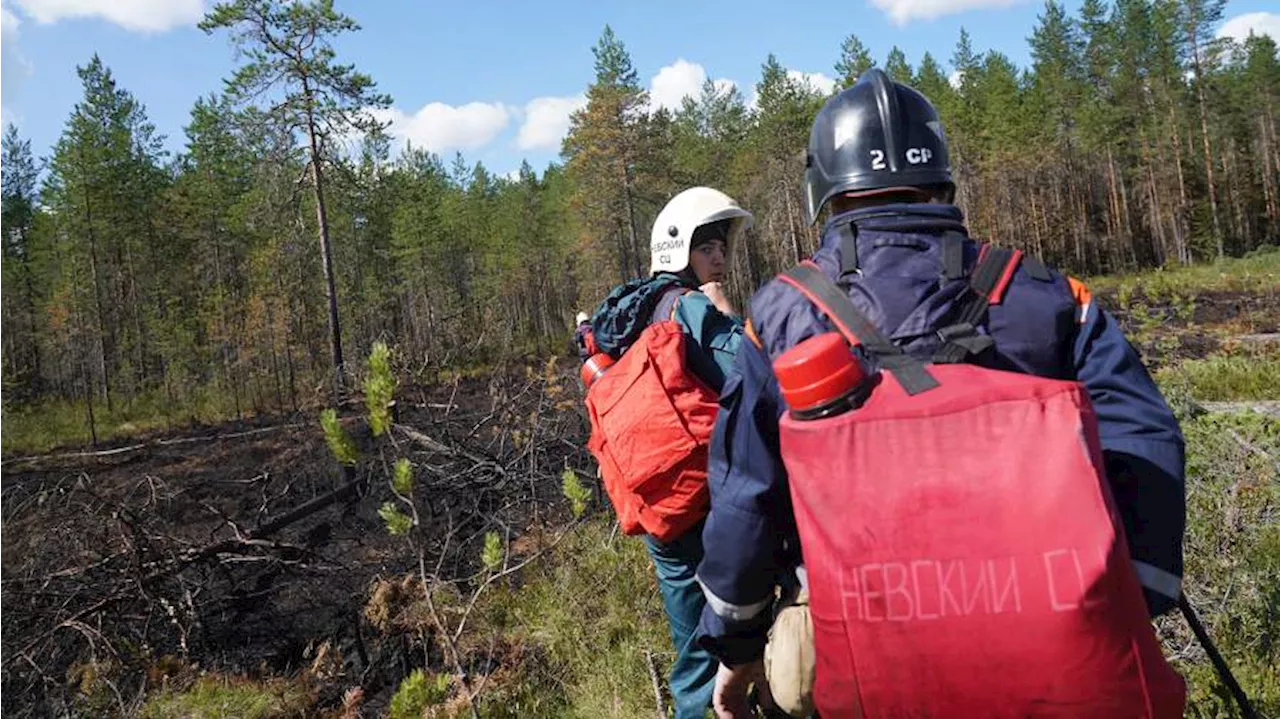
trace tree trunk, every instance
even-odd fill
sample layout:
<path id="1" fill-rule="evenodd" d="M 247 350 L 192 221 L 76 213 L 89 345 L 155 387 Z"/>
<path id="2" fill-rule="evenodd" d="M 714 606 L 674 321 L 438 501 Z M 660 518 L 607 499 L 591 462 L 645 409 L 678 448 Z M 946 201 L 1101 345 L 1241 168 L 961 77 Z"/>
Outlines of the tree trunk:
<path id="1" fill-rule="evenodd" d="M 140 301 L 135 270 L 137 266 L 133 258 L 131 245 L 127 240 L 123 243 L 125 260 L 125 275 L 127 279 L 129 303 L 128 307 L 133 317 L 134 330 L 136 334 L 135 342 L 133 347 L 136 365 L 134 371 L 136 386 L 145 386 L 147 378 L 147 350 L 146 331 L 143 320 L 143 302 Z M 153 243 L 155 238 L 149 238 Z"/>
<path id="2" fill-rule="evenodd" d="M 1273 141 L 1268 127 L 1269 123 L 1267 117 L 1259 116 L 1260 136 L 1262 145 L 1261 154 L 1263 159 L 1262 168 L 1262 174 L 1264 190 L 1264 200 L 1268 222 L 1274 222 L 1277 218 L 1277 191 L 1274 185 L 1274 179 L 1272 169 L 1271 146 Z M 1277 167 L 1278 173 L 1280 175 L 1280 167 Z M 1270 103 L 1268 98 L 1268 108 Z"/>
<path id="3" fill-rule="evenodd" d="M 1233 139 L 1224 155 L 1224 171 L 1228 179 L 1227 188 L 1230 197 L 1228 203 L 1233 210 L 1235 231 L 1236 238 L 1243 243 L 1245 247 L 1251 246 L 1252 237 L 1244 210 L 1243 191 L 1241 187 L 1241 179 L 1237 173 L 1232 172 L 1233 160 L 1237 152 L 1236 144 Z"/>
<path id="4" fill-rule="evenodd" d="M 1107 173 L 1109 201 L 1108 224 L 1110 233 L 1117 239 L 1121 234 L 1121 227 L 1120 198 L 1117 186 L 1116 172 L 1113 157 L 1112 147 L 1107 146 Z M 1110 244 L 1114 245 L 1114 238 Z"/>
<path id="5" fill-rule="evenodd" d="M 333 378 L 333 400 L 335 404 L 340 402 L 343 391 L 344 366 L 335 278 L 324 193 L 324 176 L 321 167 L 321 156 L 314 117 L 309 114 L 307 127 L 310 146 L 310 154 L 318 229 L 325 283 Z"/>
<path id="6" fill-rule="evenodd" d="M 36 312 L 32 279 L 32 271 L 29 264 L 29 251 L 24 249 L 22 261 L 26 298 L 31 358 L 33 363 L 33 374 L 31 378 L 31 390 L 34 396 L 39 396 L 42 392 L 43 377 L 42 372 L 40 346 L 36 322 Z M 26 240 L 24 236 L 23 245 L 26 249 Z"/>
<path id="7" fill-rule="evenodd" d="M 275 314 L 273 308 L 273 303 L 268 299 L 264 299 L 264 303 L 269 331 L 268 337 L 272 372 L 273 376 L 277 411 L 283 411 L 284 405 L 281 380 L 281 375 L 277 350 Z"/>
<path id="8" fill-rule="evenodd" d="M 84 209 L 90 253 L 90 265 L 97 316 L 100 372 L 102 376 L 102 385 L 103 396 L 108 412 L 112 411 L 112 401 L 107 359 L 108 345 L 114 345 L 105 315 L 105 308 L 103 304 L 96 238 L 93 225 L 91 205 L 88 194 L 86 182 L 86 190 L 84 196 Z"/>
<path id="9" fill-rule="evenodd" d="M 289 303 L 289 312 L 285 324 L 285 330 L 284 345 L 286 358 L 288 383 L 291 405 L 295 414 L 299 409 L 297 396 L 295 363 L 292 351 L 292 324 L 289 320 L 294 316 L 294 305 L 291 298 L 286 294 L 281 273 L 276 273 L 276 282 L 279 299 Z"/>
<path id="10" fill-rule="evenodd" d="M 1190 37 L 1194 76 L 1197 90 L 1203 150 L 1205 157 L 1205 166 L 1208 192 L 1211 206 L 1212 218 L 1218 259 L 1225 255 L 1225 250 L 1218 210 L 1215 182 L 1213 156 L 1208 127 L 1207 110 L 1197 32 L 1194 23 L 1190 24 Z"/>
<path id="11" fill-rule="evenodd" d="M 632 180 L 630 171 L 624 163 L 623 172 L 623 186 L 627 220 L 625 228 L 628 234 L 629 247 L 632 261 L 633 277 L 644 277 L 645 274 L 639 248 L 638 235 L 636 224 L 634 202 L 632 194 Z"/>
<path id="12" fill-rule="evenodd" d="M 1127 249 L 1130 261 L 1136 266 L 1136 252 L 1134 246 L 1132 224 L 1129 212 L 1129 198 L 1124 173 L 1120 171 L 1116 172 L 1120 195 L 1120 203 L 1121 231 L 1117 239 L 1118 249 L 1122 255 Z"/>
<path id="13" fill-rule="evenodd" d="M 91 385 L 91 373 L 88 367 L 88 361 L 82 361 L 82 375 L 84 379 L 84 394 L 87 412 L 87 419 L 91 437 L 91 445 L 96 447 L 98 443 L 96 433 L 96 425 L 93 407 L 93 393 Z"/>
<path id="14" fill-rule="evenodd" d="M 1178 244 L 1178 254 L 1180 262 L 1187 264 L 1191 263 L 1191 258 L 1186 236 L 1187 235 L 1186 216 L 1188 204 L 1182 160 L 1182 150 L 1180 136 L 1180 125 L 1177 119 L 1173 103 L 1170 103 L 1170 123 L 1172 128 L 1174 143 L 1174 157 L 1179 189 L 1179 204 L 1174 215 L 1175 236 Z"/>
<path id="15" fill-rule="evenodd" d="M 1033 235 L 1033 254 L 1040 259 L 1044 256 L 1040 222 L 1041 209 L 1036 201 L 1037 197 L 1035 191 L 1030 191 L 1030 204 Z"/>
<path id="16" fill-rule="evenodd" d="M 1151 239 L 1150 246 L 1156 265 L 1165 265 L 1168 254 L 1167 242 L 1164 230 L 1159 189 L 1155 174 L 1155 157 L 1159 149 L 1159 140 L 1153 137 L 1149 144 L 1147 135 L 1143 131 L 1141 138 L 1142 159 L 1145 172 L 1145 182 L 1150 214 L 1149 218 Z"/>
<path id="17" fill-rule="evenodd" d="M 220 331 L 220 342 L 225 384 L 232 392 L 235 414 L 237 419 L 241 418 L 241 411 L 239 386 L 233 377 L 230 354 L 230 337 L 226 315 L 226 298 L 223 277 L 221 269 L 220 242 L 217 232 L 216 226 L 211 226 L 211 239 L 213 247 L 215 267 L 215 279 L 217 290 L 217 297 Z"/>

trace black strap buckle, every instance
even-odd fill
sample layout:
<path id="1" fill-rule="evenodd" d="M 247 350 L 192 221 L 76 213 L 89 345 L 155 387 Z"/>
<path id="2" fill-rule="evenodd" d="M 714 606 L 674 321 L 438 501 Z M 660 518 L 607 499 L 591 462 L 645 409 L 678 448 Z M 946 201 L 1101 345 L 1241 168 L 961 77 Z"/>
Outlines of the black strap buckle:
<path id="1" fill-rule="evenodd" d="M 973 324 L 968 322 L 962 322 L 944 327 L 936 331 L 936 335 L 944 342 L 952 342 L 959 339 L 976 336 L 977 330 Z"/>

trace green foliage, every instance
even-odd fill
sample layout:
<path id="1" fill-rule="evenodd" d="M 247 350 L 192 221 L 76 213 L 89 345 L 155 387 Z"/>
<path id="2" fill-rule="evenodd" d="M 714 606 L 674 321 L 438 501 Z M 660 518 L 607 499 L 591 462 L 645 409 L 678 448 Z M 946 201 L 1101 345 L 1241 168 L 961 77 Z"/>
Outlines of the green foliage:
<path id="1" fill-rule="evenodd" d="M 412 493 L 413 481 L 413 472 L 412 465 L 407 458 L 398 458 L 393 466 L 393 473 L 392 486 L 395 492 L 405 497 L 409 497 Z"/>
<path id="2" fill-rule="evenodd" d="M 181 691 L 166 689 L 150 697 L 141 709 L 140 716 L 144 719 L 223 719 L 230 716 L 239 719 L 281 719 L 311 716 L 313 700 L 309 692 L 299 685 L 281 680 L 260 682 L 216 676 L 207 676 L 198 680 L 191 687 Z"/>
<path id="3" fill-rule="evenodd" d="M 394 536 L 405 536 L 413 526 L 413 518 L 400 510 L 394 502 L 388 501 L 379 506 L 378 515 L 383 520 L 388 533 Z"/>
<path id="4" fill-rule="evenodd" d="M 495 531 L 490 531 L 485 534 L 484 545 L 481 556 L 482 564 L 490 571 L 495 571 L 501 567 L 504 559 L 504 552 L 503 543 L 499 534 Z"/>
<path id="5" fill-rule="evenodd" d="M 612 536 L 612 522 L 595 520 L 578 525 L 557 547 L 525 570 L 519 588 L 497 587 L 480 599 L 474 631 L 481 637 L 499 633 L 500 641 L 518 644 L 527 659 L 512 669 L 507 681 L 489 683 L 481 697 L 481 716 L 510 718 L 536 716 L 628 718 L 653 714 L 653 699 L 645 653 L 654 655 L 660 677 L 666 675 L 672 656 L 669 633 L 651 563 L 640 541 Z"/>
<path id="6" fill-rule="evenodd" d="M 283 102 L 277 102 L 271 107 L 278 121 L 298 125 L 324 118 L 334 130 L 353 129 L 366 133 L 383 127 L 363 110 L 389 107 L 391 97 L 376 92 L 376 83 L 367 75 L 355 71 L 352 66 L 336 64 L 332 38 L 361 29 L 354 20 L 336 11 L 331 0 L 319 0 L 282 4 L 266 0 L 234 0 L 216 5 L 198 26 L 207 33 L 227 29 L 237 49 L 249 62 L 238 69 L 227 83 L 228 94 L 239 101 L 253 100 L 274 88 L 283 88 L 286 94 Z"/>
<path id="7" fill-rule="evenodd" d="M 844 88 L 852 86 L 860 76 L 875 64 L 867 48 L 856 35 L 851 34 L 842 42 L 841 57 L 834 68 L 837 75 L 837 80 L 840 87 Z"/>
<path id="8" fill-rule="evenodd" d="M 186 393 L 186 402 L 178 406 L 161 390 L 155 390 L 116 400 L 110 410 L 95 400 L 93 411 L 98 442 L 104 442 L 215 423 L 235 415 L 230 399 L 217 385 L 190 388 Z M 91 438 L 85 402 L 53 398 L 20 405 L 9 404 L 7 394 L 0 429 L 4 453 L 39 453 L 70 445 L 87 445 Z"/>
<path id="9" fill-rule="evenodd" d="M 108 415 L 133 398 L 164 391 L 172 420 L 216 404 L 213 420 L 317 407 L 315 389 L 328 378 L 318 348 L 341 337 L 366 353 L 378 339 L 401 351 L 415 380 L 437 381 L 453 370 L 565 350 L 575 310 L 591 308 L 618 281 L 647 274 L 650 225 L 666 199 L 693 183 L 725 189 L 756 216 L 754 227 L 731 249 L 729 294 L 741 302 L 769 277 L 815 249 L 818 237 L 804 217 L 802 149 L 825 94 L 771 56 L 762 57 L 751 108 L 740 90 L 709 83 L 676 111 L 652 106 L 622 37 L 605 27 L 593 49 L 594 77 L 563 141 L 561 163 L 500 176 L 479 163 L 408 147 L 397 155 L 369 109 L 388 106 L 372 78 L 340 60 L 338 48 L 359 26 L 327 0 L 218 2 L 201 26 L 230 40 L 240 65 L 220 93 L 199 98 L 191 109 L 183 154 L 171 163 L 144 109 L 97 57 L 79 69 L 83 92 L 54 150 L 38 198 L 39 155 L 11 129 L 5 138 L 3 377 L 7 410 L 49 398 L 81 402 L 87 392 Z M 879 57 L 893 76 L 910 80 L 937 105 L 950 145 L 963 210 L 975 236 L 995 238 L 1079 275 L 1156 265 L 1169 269 L 1135 282 L 1128 296 L 1146 303 L 1152 323 L 1169 312 L 1155 309 L 1176 292 L 1183 317 L 1197 289 L 1275 293 L 1279 253 L 1184 269 L 1193 260 L 1250 252 L 1277 237 L 1276 184 L 1256 159 L 1275 155 L 1274 107 L 1280 106 L 1280 57 L 1273 39 L 1258 35 L 1242 43 L 1213 40 L 1213 3 L 1087 1 L 1076 10 L 1048 1 L 1029 33 L 1031 64 L 1022 68 L 961 32 L 949 62 L 847 37 L 841 48 L 836 84 L 848 85 Z M 371 406 L 373 432 L 385 432 L 384 410 Z M 360 146 L 340 153 L 336 137 L 359 137 Z M 1167 351 L 1173 340 L 1153 330 L 1152 347 Z M 327 327 L 340 308 L 344 325 L 334 338 Z M 316 186 L 311 194 L 296 192 L 300 176 Z M 316 289 L 328 266 L 332 292 Z"/>
<path id="10" fill-rule="evenodd" d="M 337 461 L 345 466 L 353 466 L 358 462 L 359 452 L 353 440 L 339 422 L 336 410 L 329 408 L 320 412 L 320 423 L 323 430 L 326 442 Z"/>
<path id="11" fill-rule="evenodd" d="M 1163 268 L 1136 274 L 1093 277 L 1086 281 L 1095 292 L 1116 292 L 1118 306 L 1125 307 L 1138 293 L 1154 302 L 1175 294 L 1191 298 L 1206 291 L 1230 291 L 1265 294 L 1277 292 L 1280 287 L 1280 245 L 1263 245 L 1242 256 L 1204 264 Z"/>
<path id="12" fill-rule="evenodd" d="M 380 436 L 390 428 L 391 422 L 390 406 L 393 400 L 396 383 L 390 365 L 390 350 L 384 342 L 375 342 L 369 358 L 369 372 L 364 384 L 365 400 L 369 414 L 371 430 L 375 436 Z"/>
<path id="13" fill-rule="evenodd" d="M 1182 427 L 1187 440 L 1187 468 L 1188 526 L 1186 540 L 1185 591 L 1261 716 L 1275 716 L 1280 710 L 1280 641 L 1280 523 L 1275 512 L 1280 503 L 1280 420 L 1252 413 L 1210 414 L 1183 420 Z M 1176 666 L 1188 680 L 1190 703 L 1187 716 L 1204 718 L 1238 716 L 1235 706 L 1206 657 L 1197 649 L 1183 654 Z M 1181 620 L 1171 617 L 1160 622 L 1162 636 L 1169 647 L 1194 646 L 1194 640 Z"/>
<path id="14" fill-rule="evenodd" d="M 0 188 L 0 225 L 4 228 L 0 251 L 3 257 L 3 280 L 0 284 L 5 311 L 1 321 L 0 335 L 7 337 L 3 367 L 6 402 L 16 395 L 27 397 L 38 393 L 40 379 L 40 350 L 38 345 L 36 304 L 39 298 L 38 287 L 43 279 L 37 256 L 42 249 L 39 245 L 42 239 L 34 230 L 38 197 L 39 166 L 34 158 L 29 141 L 20 138 L 14 125 L 10 124 L 5 128 L 2 145 L 3 184 Z"/>
<path id="15" fill-rule="evenodd" d="M 428 675 L 421 669 L 415 669 L 401 682 L 391 699 L 388 715 L 390 719 L 421 719 L 429 707 L 439 704 L 447 698 L 451 685 L 451 677 L 443 674 Z"/>
<path id="16" fill-rule="evenodd" d="M 1277 390 L 1280 386 L 1280 356 L 1253 356 L 1246 354 L 1221 355 L 1199 360 L 1188 360 L 1159 371 L 1156 377 L 1161 386 L 1178 386 L 1197 400 L 1204 401 L 1229 401 L 1274 400 L 1278 398 Z"/>
<path id="17" fill-rule="evenodd" d="M 575 518 L 580 518 L 586 510 L 587 503 L 591 496 L 590 492 L 580 481 L 577 474 L 573 469 L 567 467 L 562 474 L 562 493 L 569 500 L 572 513 Z"/>

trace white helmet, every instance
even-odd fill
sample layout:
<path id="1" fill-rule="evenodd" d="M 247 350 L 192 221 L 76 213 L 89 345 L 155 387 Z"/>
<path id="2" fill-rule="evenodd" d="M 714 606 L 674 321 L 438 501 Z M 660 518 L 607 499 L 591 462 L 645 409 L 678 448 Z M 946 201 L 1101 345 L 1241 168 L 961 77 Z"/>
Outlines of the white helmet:
<path id="1" fill-rule="evenodd" d="M 693 233 L 700 226 L 723 220 L 731 220 L 728 236 L 729 244 L 752 224 L 752 214 L 740 207 L 736 201 L 720 191 L 706 187 L 693 187 L 680 192 L 668 202 L 655 219 L 651 235 L 651 273 L 666 272 L 678 273 L 687 267 Z"/>

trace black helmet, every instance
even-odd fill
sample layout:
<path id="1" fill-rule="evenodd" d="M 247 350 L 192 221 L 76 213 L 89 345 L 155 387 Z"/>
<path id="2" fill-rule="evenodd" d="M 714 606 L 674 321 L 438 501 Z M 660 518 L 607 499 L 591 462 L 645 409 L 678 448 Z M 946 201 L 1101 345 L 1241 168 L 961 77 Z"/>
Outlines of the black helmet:
<path id="1" fill-rule="evenodd" d="M 927 98 L 915 89 L 893 81 L 881 69 L 873 68 L 863 74 L 856 83 L 828 100 L 813 122 L 807 153 L 805 179 L 807 207 L 810 222 L 815 223 L 822 209 L 833 196 L 845 193 L 874 194 L 878 191 L 943 185 L 948 194 L 954 190 L 945 135 L 936 110 Z"/>

